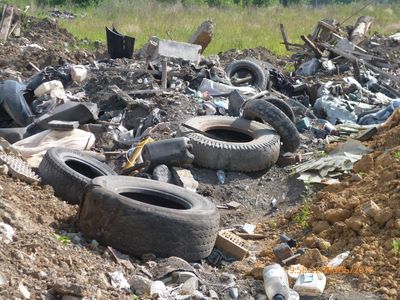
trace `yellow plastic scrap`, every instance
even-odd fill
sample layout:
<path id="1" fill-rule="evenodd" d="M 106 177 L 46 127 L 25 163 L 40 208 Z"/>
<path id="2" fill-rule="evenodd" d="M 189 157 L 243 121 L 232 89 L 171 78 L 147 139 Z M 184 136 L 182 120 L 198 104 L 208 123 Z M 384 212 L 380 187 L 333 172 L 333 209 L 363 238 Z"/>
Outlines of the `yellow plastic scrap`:
<path id="1" fill-rule="evenodd" d="M 154 141 L 151 137 L 147 137 L 143 139 L 142 139 L 139 144 L 132 153 L 127 160 L 123 169 L 125 170 L 130 168 L 134 166 L 136 163 L 139 157 L 144 146 L 148 143 L 154 142 Z"/>

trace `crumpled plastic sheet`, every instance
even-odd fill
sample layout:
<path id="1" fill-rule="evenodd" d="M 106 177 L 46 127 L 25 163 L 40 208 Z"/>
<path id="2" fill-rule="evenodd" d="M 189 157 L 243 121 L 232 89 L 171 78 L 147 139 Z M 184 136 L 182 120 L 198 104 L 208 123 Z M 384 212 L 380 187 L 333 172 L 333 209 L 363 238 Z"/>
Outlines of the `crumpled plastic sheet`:
<path id="1" fill-rule="evenodd" d="M 356 123 L 357 117 L 354 112 L 348 110 L 349 106 L 346 102 L 339 99 L 331 95 L 326 95 L 317 99 L 314 105 L 314 111 L 327 116 L 326 118 L 329 122 L 333 124 L 337 124 L 338 122 L 343 123 Z"/>
<path id="2" fill-rule="evenodd" d="M 363 155 L 372 151 L 372 150 L 364 146 L 361 142 L 354 140 L 350 140 L 345 143 L 340 145 L 330 152 L 328 156 L 317 159 L 310 160 L 295 167 L 294 170 L 301 175 L 298 179 L 305 181 L 312 180 L 315 182 L 319 182 L 329 184 L 337 182 L 335 181 L 330 181 L 326 176 L 333 176 L 352 169 L 355 162 L 361 159 Z M 312 177 L 313 174 L 315 178 Z"/>
<path id="3" fill-rule="evenodd" d="M 27 159 L 28 163 L 33 167 L 38 167 L 44 155 L 50 147 L 60 147 L 77 150 L 86 150 L 91 148 L 95 142 L 95 137 L 93 133 L 78 129 L 74 129 L 70 131 L 48 130 L 43 131 L 13 144 L 13 148 L 20 152 L 23 157 Z"/>
<path id="4" fill-rule="evenodd" d="M 386 121 L 392 114 L 396 109 L 400 107 L 400 99 L 394 99 L 389 105 L 377 112 L 366 115 L 361 118 L 358 122 L 358 124 L 363 125 L 380 124 Z"/>

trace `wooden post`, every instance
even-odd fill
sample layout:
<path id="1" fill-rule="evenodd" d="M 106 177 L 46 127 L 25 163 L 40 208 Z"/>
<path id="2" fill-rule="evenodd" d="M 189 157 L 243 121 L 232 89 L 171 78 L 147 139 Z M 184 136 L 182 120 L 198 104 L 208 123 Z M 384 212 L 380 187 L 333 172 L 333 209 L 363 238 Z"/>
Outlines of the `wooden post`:
<path id="1" fill-rule="evenodd" d="M 163 58 L 162 61 L 162 72 L 161 83 L 161 87 L 162 89 L 166 89 L 167 87 L 167 58 Z"/>
<path id="2" fill-rule="evenodd" d="M 373 17 L 367 16 L 362 16 L 358 18 L 358 19 L 350 36 L 350 41 L 354 43 L 356 45 L 358 45 L 363 42 L 366 38 L 366 36 L 371 25 L 374 19 Z"/>
<path id="3" fill-rule="evenodd" d="M 11 25 L 13 14 L 13 7 L 5 4 L 3 7 L 2 20 L 1 18 L 0 27 L 0 40 L 6 41 L 8 37 Z"/>
<path id="4" fill-rule="evenodd" d="M 198 27 L 196 31 L 191 37 L 188 42 L 192 44 L 196 44 L 201 46 L 202 48 L 200 53 L 203 53 L 204 51 L 212 40 L 213 34 L 214 26 L 212 21 L 206 20 L 208 21 L 205 21 Z"/>
<path id="5" fill-rule="evenodd" d="M 283 24 L 280 24 L 280 29 L 284 44 L 287 51 L 290 51 L 289 45 L 289 41 Z"/>

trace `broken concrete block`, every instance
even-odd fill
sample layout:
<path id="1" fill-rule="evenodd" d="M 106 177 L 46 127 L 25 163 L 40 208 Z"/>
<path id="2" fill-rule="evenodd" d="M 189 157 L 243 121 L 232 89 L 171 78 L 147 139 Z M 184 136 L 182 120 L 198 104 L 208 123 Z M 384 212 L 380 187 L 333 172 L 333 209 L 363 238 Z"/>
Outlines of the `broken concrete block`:
<path id="1" fill-rule="evenodd" d="M 150 289 L 153 281 L 145 277 L 137 275 L 135 275 L 130 279 L 129 283 L 132 291 L 136 294 L 140 296 L 147 294 L 150 294 Z"/>
<path id="2" fill-rule="evenodd" d="M 185 188 L 195 192 L 198 187 L 198 183 L 199 182 L 194 179 L 192 174 L 189 170 L 177 167 L 173 167 L 172 169 L 172 173 L 175 180 L 177 184 Z"/>
<path id="3" fill-rule="evenodd" d="M 169 169 L 168 166 L 164 165 L 158 165 L 158 166 L 154 168 L 152 176 L 154 180 L 160 181 L 162 182 L 171 183 L 172 181 L 172 174 Z"/>
<path id="4" fill-rule="evenodd" d="M 71 76 L 73 80 L 74 81 L 78 83 L 83 82 L 87 77 L 87 69 L 82 65 L 76 65 L 71 67 Z"/>
<path id="5" fill-rule="evenodd" d="M 236 258 L 240 260 L 244 259 L 249 253 L 248 246 L 246 241 L 235 234 L 229 231 L 221 230 L 218 234 L 216 241 L 215 246 L 223 252 Z"/>
<path id="6" fill-rule="evenodd" d="M 377 213 L 381 210 L 379 206 L 373 201 L 372 200 L 363 205 L 363 211 L 366 215 L 371 217 L 374 218 Z"/>
<path id="7" fill-rule="evenodd" d="M 51 91 L 59 89 L 60 90 L 64 90 L 63 83 L 62 85 L 61 81 L 56 80 L 52 80 L 52 81 L 45 82 L 43 83 L 34 90 L 34 95 L 37 97 L 43 96 L 43 95 L 52 93 L 51 92 Z"/>
<path id="8" fill-rule="evenodd" d="M 77 121 L 65 121 L 53 120 L 47 123 L 47 128 L 50 129 L 59 130 L 63 130 L 67 131 L 75 129 L 79 127 L 79 122 Z"/>

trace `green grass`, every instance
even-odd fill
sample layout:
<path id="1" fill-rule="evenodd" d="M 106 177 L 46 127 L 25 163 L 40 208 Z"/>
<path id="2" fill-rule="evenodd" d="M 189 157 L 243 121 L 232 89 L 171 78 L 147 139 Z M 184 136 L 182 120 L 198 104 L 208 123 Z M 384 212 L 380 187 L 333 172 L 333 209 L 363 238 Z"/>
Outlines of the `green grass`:
<path id="1" fill-rule="evenodd" d="M 205 54 L 215 54 L 222 51 L 234 48 L 241 49 L 263 46 L 280 55 L 289 54 L 281 44 L 280 23 L 284 24 L 291 42 L 300 43 L 300 34 L 312 34 L 318 20 L 333 17 L 341 22 L 362 6 L 364 4 L 342 5 L 332 5 L 314 9 L 310 7 L 294 7 L 284 8 L 280 6 L 258 8 L 254 7 L 244 8 L 211 8 L 204 6 L 185 7 L 180 4 L 168 5 L 163 5 L 154 1 L 136 0 L 105 0 L 99 5 L 86 8 L 62 7 L 80 15 L 76 20 L 60 20 L 61 25 L 80 38 L 105 41 L 105 32 L 104 27 L 114 24 L 120 32 L 137 38 L 137 48 L 144 44 L 150 36 L 156 36 L 167 39 L 171 38 L 180 41 L 187 41 L 193 32 L 202 21 L 209 19 L 215 22 L 215 34 L 214 39 L 208 48 Z M 378 6 L 370 6 L 361 13 L 376 17 L 371 30 L 387 34 L 400 30 L 400 5 L 380 5 Z M 32 0 L 30 13 L 42 15 L 46 9 L 35 7 Z M 21 6 L 31 1 L 15 0 Z M 345 25 L 353 24 L 357 17 L 353 17 Z"/>
<path id="2" fill-rule="evenodd" d="M 62 243 L 62 244 L 67 245 L 71 243 L 71 240 L 66 236 L 62 235 L 54 234 L 55 238 Z"/>
<path id="3" fill-rule="evenodd" d="M 302 194 L 303 201 L 304 201 L 302 205 L 299 209 L 297 213 L 294 217 L 294 221 L 295 223 L 300 225 L 303 229 L 307 229 L 311 227 L 310 221 L 311 215 L 311 211 L 312 197 L 313 195 L 311 187 L 311 181 L 307 181 L 306 183 L 305 181 L 305 188 L 303 196 Z"/>
<path id="4" fill-rule="evenodd" d="M 394 159 L 395 158 L 398 160 L 400 160 L 400 150 L 396 150 L 393 155 L 394 155 Z"/>
<path id="5" fill-rule="evenodd" d="M 400 250 L 400 240 L 393 240 L 392 245 L 393 252 L 395 255 L 396 256 L 397 256 Z"/>

